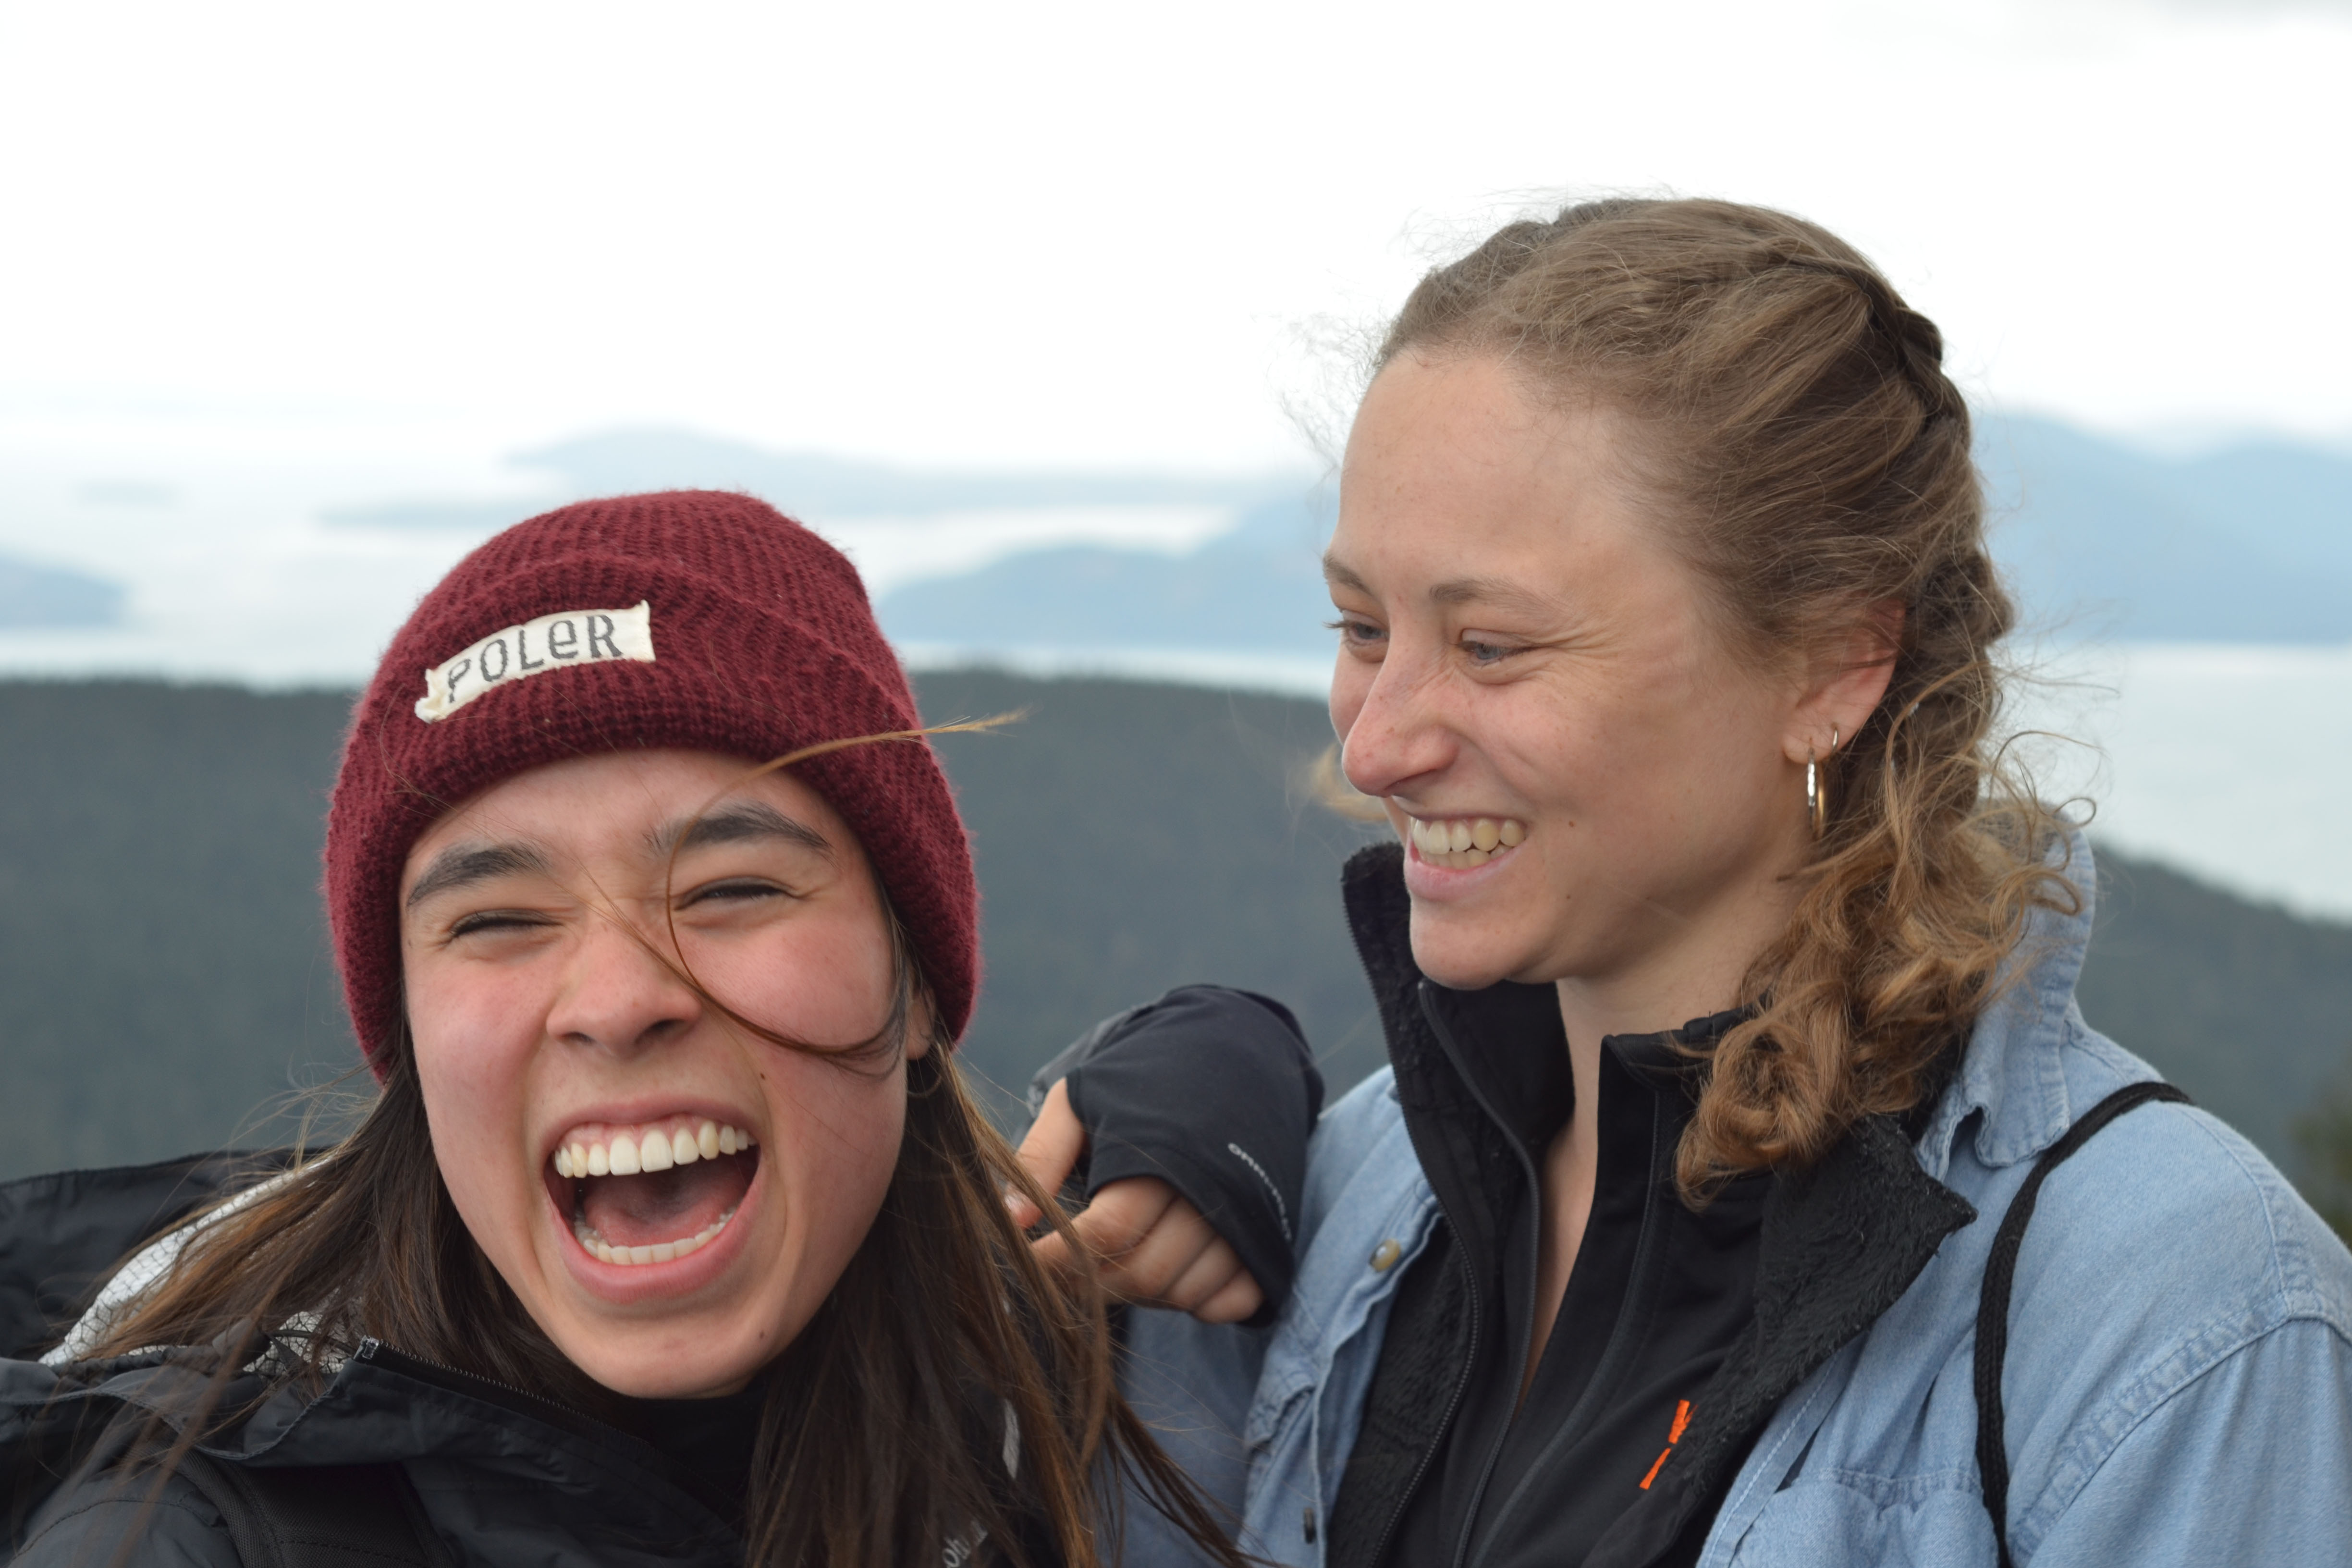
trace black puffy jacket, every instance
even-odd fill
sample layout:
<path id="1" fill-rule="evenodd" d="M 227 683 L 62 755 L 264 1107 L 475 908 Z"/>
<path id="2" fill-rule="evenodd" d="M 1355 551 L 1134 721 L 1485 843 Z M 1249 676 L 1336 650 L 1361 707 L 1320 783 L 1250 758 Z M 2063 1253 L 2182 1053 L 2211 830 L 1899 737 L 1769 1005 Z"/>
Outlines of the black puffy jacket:
<path id="1" fill-rule="evenodd" d="M 315 1398 L 283 1384 L 273 1393 L 250 1372 L 224 1391 L 229 1405 L 268 1394 L 255 1414 L 201 1451 L 219 1466 L 257 1468 L 398 1466 L 431 1555 L 469 1564 L 740 1564 L 746 1548 L 729 1503 L 663 1452 L 623 1431 L 525 1394 L 416 1360 L 371 1340 L 347 1359 Z M 227 1188 L 251 1181 L 267 1156 L 194 1159 L 131 1170 L 42 1176 L 0 1187 L 0 1500 L 7 1505 L 0 1537 L 22 1568 L 110 1563 L 241 1567 L 228 1521 L 197 1484 L 175 1475 L 157 1498 L 110 1468 L 61 1480 L 102 1431 L 121 1432 L 121 1416 L 182 1411 L 208 1377 L 173 1350 L 54 1367 L 30 1358 L 70 1320 L 98 1279 L 142 1239 Z M 945 1551 L 950 1568 L 994 1557 L 961 1542 Z M 142 1544 L 127 1558 L 117 1548 L 135 1524 Z"/>

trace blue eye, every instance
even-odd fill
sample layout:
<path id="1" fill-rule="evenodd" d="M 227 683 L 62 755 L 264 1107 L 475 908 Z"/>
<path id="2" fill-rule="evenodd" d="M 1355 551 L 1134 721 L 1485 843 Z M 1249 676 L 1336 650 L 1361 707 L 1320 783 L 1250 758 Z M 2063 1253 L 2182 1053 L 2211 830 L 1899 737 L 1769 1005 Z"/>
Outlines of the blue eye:
<path id="1" fill-rule="evenodd" d="M 1379 641 L 1383 635 L 1380 628 L 1372 624 L 1354 617 L 1344 616 L 1324 624 L 1327 628 L 1338 632 L 1342 644 L 1360 646 Z"/>
<path id="2" fill-rule="evenodd" d="M 1496 644 L 1465 637 L 1459 645 L 1475 665 L 1497 665 L 1517 650 Z"/>

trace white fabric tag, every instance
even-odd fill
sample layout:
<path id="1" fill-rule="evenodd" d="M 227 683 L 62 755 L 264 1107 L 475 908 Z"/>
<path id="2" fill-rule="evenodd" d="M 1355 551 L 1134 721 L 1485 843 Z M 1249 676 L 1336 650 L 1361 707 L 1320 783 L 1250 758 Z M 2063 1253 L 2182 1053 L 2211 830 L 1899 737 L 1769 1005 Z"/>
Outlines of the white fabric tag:
<path id="1" fill-rule="evenodd" d="M 649 601 L 630 608 L 570 611 L 548 615 L 490 635 L 425 672 L 426 695 L 415 705 L 417 717 L 427 723 L 443 719 L 497 686 L 560 667 L 614 660 L 656 661 L 651 636 Z"/>

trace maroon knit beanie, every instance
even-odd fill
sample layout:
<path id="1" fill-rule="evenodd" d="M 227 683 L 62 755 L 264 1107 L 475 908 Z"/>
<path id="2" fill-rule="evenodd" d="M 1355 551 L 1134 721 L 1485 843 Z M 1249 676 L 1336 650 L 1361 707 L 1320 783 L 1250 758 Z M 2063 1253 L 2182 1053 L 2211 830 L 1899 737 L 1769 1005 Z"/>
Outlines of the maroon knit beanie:
<path id="1" fill-rule="evenodd" d="M 760 763 L 819 742 L 913 729 L 920 723 L 906 678 L 876 624 L 856 569 L 832 546 L 761 501 L 730 492 L 679 491 L 578 503 L 515 525 L 469 554 L 426 596 L 394 638 L 357 709 L 332 797 L 325 850 L 326 897 L 351 1017 L 372 1068 L 385 1074 L 403 1011 L 396 893 L 408 850 L 445 811 L 516 773 L 567 758 L 642 749 L 702 749 Z M 949 1038 L 966 1026 L 978 984 L 977 890 L 966 835 L 938 760 L 925 742 L 892 742 L 840 750 L 795 767 L 856 831 L 908 933 Z"/>

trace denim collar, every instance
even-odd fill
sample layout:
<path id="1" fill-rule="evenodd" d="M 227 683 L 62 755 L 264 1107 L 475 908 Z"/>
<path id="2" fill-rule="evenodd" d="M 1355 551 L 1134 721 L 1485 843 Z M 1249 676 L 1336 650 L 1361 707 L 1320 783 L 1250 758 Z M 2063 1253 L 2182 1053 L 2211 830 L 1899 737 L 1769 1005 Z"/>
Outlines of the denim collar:
<path id="1" fill-rule="evenodd" d="M 1962 1131 L 1976 1117 L 1973 1147 L 1977 1161 L 1990 1169 L 2033 1158 L 2062 1136 L 2074 1119 L 2059 1047 L 2075 1026 L 2074 991 L 2084 960 L 2095 913 L 2095 869 L 2090 846 L 2080 829 L 2071 829 L 2053 845 L 2047 860 L 2063 873 L 2075 892 L 2076 910 L 2035 909 L 2024 937 L 1996 973 L 1994 997 L 1972 1029 L 1958 1076 L 1943 1095 L 1917 1149 L 1929 1175 L 1944 1179 Z"/>

